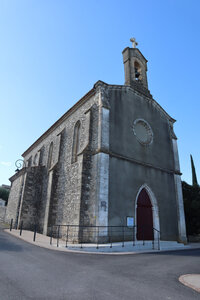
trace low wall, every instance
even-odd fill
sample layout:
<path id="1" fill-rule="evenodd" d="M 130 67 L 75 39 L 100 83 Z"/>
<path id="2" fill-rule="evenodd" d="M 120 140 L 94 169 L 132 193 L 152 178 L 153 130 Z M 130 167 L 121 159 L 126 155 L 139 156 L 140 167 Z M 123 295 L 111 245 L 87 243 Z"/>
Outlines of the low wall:
<path id="1" fill-rule="evenodd" d="M 4 206 L 5 207 L 1 206 L 0 207 L 0 222 L 4 222 L 5 221 L 6 207 Z"/>

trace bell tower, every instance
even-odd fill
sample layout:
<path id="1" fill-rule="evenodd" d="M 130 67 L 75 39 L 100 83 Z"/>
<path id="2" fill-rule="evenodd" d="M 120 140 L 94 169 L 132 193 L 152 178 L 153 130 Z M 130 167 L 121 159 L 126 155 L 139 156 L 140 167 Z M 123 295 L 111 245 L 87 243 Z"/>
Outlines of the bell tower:
<path id="1" fill-rule="evenodd" d="M 146 93 L 150 94 L 148 90 L 147 73 L 147 61 L 138 48 L 135 47 L 138 45 L 134 37 L 129 40 L 132 42 L 132 48 L 128 47 L 124 49 L 122 53 L 123 55 L 123 59 L 125 74 L 125 85 L 127 85 L 131 86 L 137 90 L 138 90 L 146 94 Z"/>

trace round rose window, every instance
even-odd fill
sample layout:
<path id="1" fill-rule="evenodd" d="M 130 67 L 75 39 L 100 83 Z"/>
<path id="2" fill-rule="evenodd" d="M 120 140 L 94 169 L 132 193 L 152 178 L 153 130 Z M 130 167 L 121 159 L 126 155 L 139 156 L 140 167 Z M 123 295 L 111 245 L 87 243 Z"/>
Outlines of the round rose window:
<path id="1" fill-rule="evenodd" d="M 138 141 L 142 144 L 147 145 L 151 143 L 153 139 L 153 133 L 151 128 L 149 124 L 144 120 L 140 119 L 136 119 L 134 122 L 133 129 L 135 135 Z"/>

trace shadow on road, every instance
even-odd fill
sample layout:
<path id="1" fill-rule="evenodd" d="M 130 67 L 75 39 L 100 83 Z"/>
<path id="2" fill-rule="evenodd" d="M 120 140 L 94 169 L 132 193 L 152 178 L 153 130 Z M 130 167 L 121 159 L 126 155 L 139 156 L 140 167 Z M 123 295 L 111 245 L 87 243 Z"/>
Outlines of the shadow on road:
<path id="1" fill-rule="evenodd" d="M 23 251 L 23 248 L 15 243 L 11 243 L 13 242 L 11 241 L 9 236 L 8 238 L 4 233 L 0 232 L 0 251 L 10 251 L 19 252 Z"/>
<path id="2" fill-rule="evenodd" d="M 186 257 L 191 256 L 200 257 L 200 247 L 199 249 L 195 249 L 181 250 L 171 251 L 167 251 L 157 252 L 156 255 L 162 255 L 179 256 L 188 256 Z M 147 254 L 151 254 L 155 255 L 155 253 L 151 253 L 153 252 Z"/>

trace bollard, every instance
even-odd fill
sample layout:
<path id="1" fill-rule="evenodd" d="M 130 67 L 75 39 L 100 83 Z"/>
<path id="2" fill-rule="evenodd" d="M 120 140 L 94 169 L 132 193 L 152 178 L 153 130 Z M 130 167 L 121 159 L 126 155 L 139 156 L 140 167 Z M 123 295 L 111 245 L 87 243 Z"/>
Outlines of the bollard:
<path id="1" fill-rule="evenodd" d="M 13 221 L 13 219 L 11 219 L 10 226 L 10 231 L 12 231 Z"/>
<path id="2" fill-rule="evenodd" d="M 35 243 L 37 230 L 37 225 L 35 225 L 34 228 L 34 233 L 33 240 Z"/>
<path id="3" fill-rule="evenodd" d="M 23 225 L 23 221 L 21 221 L 20 230 L 20 237 L 22 235 Z"/>

